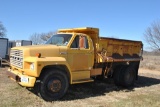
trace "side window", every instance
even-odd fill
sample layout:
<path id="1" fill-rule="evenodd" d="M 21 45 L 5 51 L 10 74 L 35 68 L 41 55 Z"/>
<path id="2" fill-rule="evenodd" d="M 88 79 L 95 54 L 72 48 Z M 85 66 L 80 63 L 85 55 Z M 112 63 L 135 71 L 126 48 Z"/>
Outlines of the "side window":
<path id="1" fill-rule="evenodd" d="M 82 35 L 77 35 L 72 44 L 71 43 L 71 48 L 81 48 L 88 49 L 89 48 L 88 41 L 87 37 Z"/>
<path id="2" fill-rule="evenodd" d="M 85 48 L 88 49 L 89 49 L 88 39 L 89 38 L 85 37 L 85 46 L 86 44 Z"/>
<path id="3" fill-rule="evenodd" d="M 79 48 L 79 36 L 76 36 L 72 44 L 71 43 L 71 48 Z"/>

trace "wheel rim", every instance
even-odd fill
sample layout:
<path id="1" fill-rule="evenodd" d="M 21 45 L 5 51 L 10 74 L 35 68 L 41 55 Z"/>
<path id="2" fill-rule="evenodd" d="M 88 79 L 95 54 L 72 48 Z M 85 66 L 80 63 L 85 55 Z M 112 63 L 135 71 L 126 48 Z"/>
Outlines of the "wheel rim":
<path id="1" fill-rule="evenodd" d="M 126 80 L 130 80 L 131 78 L 131 73 L 129 72 L 127 76 L 126 74 Z"/>
<path id="2" fill-rule="evenodd" d="M 132 70 L 129 70 L 129 71 L 126 76 L 126 81 L 127 79 L 128 83 L 132 83 L 132 82 L 134 78 L 134 74 Z"/>
<path id="3" fill-rule="evenodd" d="M 54 93 L 59 92 L 61 89 L 62 85 L 60 80 L 56 79 L 52 80 L 49 81 L 47 86 L 48 90 L 49 90 Z"/>

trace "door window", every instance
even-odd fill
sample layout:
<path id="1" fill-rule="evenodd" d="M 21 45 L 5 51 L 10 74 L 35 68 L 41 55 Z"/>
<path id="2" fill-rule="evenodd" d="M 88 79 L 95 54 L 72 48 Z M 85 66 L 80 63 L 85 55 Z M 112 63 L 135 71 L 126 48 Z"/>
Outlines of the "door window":
<path id="1" fill-rule="evenodd" d="M 80 48 L 85 49 L 89 49 L 88 42 L 88 40 L 86 36 L 78 35 L 77 35 L 71 45 L 71 48 L 78 48 L 82 49 Z"/>

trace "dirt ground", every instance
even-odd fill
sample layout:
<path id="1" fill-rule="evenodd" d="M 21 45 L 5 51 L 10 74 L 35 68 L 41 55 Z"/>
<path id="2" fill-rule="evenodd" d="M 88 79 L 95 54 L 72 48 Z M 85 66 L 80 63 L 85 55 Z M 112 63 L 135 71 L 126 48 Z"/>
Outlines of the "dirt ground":
<path id="1" fill-rule="evenodd" d="M 125 88 L 115 86 L 113 80 L 111 79 L 107 79 L 103 81 L 98 81 L 98 80 L 92 83 L 79 84 L 75 85 L 71 85 L 66 95 L 60 100 L 59 101 L 47 102 L 43 100 L 36 95 L 34 93 L 23 87 L 22 87 L 13 81 L 7 78 L 7 77 L 4 72 L 8 69 L 6 68 L 0 68 L 0 106 L 3 107 L 54 107 L 87 107 L 119 107 L 125 106 L 126 107 L 136 107 L 134 106 L 141 107 L 159 107 L 160 105 L 160 71 L 152 70 L 141 68 L 140 67 L 139 74 L 139 78 L 136 82 L 134 87 L 129 89 L 123 89 Z"/>

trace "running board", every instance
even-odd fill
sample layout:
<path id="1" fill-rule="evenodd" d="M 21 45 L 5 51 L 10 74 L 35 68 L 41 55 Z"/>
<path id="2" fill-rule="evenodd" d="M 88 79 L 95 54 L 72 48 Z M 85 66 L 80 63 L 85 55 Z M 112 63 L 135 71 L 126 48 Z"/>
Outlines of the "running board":
<path id="1" fill-rule="evenodd" d="M 93 82 L 94 80 L 90 78 L 88 79 L 75 80 L 72 81 L 72 84 L 84 83 L 89 82 Z"/>

